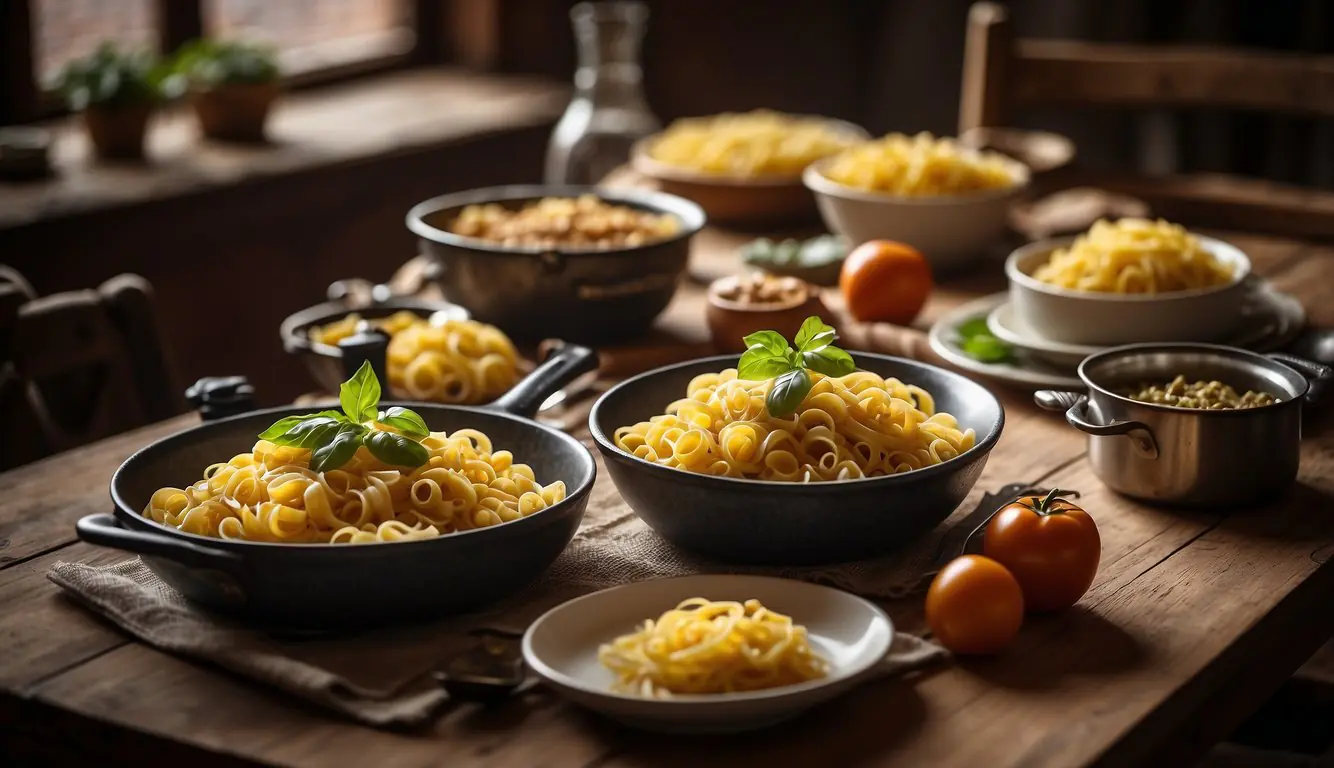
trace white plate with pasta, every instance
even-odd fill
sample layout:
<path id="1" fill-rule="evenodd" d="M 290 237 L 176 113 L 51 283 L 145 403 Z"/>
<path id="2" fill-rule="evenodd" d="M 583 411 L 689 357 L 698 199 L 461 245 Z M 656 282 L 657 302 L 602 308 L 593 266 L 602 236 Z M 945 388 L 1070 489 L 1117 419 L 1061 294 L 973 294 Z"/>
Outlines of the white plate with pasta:
<path id="1" fill-rule="evenodd" d="M 804 582 L 756 576 L 701 575 L 641 582 L 612 588 L 564 603 L 540 617 L 524 634 L 523 652 L 526 663 L 548 685 L 572 701 L 625 724 L 647 730 L 678 733 L 720 733 L 756 729 L 782 722 L 837 696 L 873 676 L 891 646 L 894 629 L 886 614 L 868 601 L 839 590 Z"/>

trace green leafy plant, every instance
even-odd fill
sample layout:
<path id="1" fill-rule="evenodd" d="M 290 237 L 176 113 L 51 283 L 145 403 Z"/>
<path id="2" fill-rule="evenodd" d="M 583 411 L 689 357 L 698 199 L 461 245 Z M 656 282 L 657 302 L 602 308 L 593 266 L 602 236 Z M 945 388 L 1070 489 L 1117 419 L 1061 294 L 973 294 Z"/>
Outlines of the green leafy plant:
<path id="1" fill-rule="evenodd" d="M 960 339 L 960 347 L 965 354 L 978 361 L 992 363 L 1006 362 L 1013 359 L 1013 351 L 1012 347 L 991 333 L 984 318 L 971 318 L 956 329 Z"/>
<path id="2" fill-rule="evenodd" d="M 326 410 L 311 414 L 289 416 L 279 420 L 258 436 L 277 445 L 303 448 L 311 450 L 310 468 L 319 472 L 336 469 L 350 460 L 360 446 L 364 446 L 379 460 L 392 466 L 415 467 L 428 461 L 429 454 L 419 441 L 431 434 L 422 417 L 410 409 L 395 406 L 380 412 L 381 385 L 368 361 L 347 381 L 341 385 L 339 398 L 342 411 Z M 378 429 L 377 424 L 391 429 Z"/>
<path id="3" fill-rule="evenodd" d="M 174 74 L 185 80 L 190 85 L 205 90 L 228 84 L 260 84 L 274 82 L 279 78 L 280 72 L 275 53 L 271 47 L 260 44 L 237 41 L 196 40 L 183 46 L 175 55 L 172 68 Z"/>
<path id="4" fill-rule="evenodd" d="M 70 62 L 63 67 L 52 86 L 61 93 L 72 110 L 81 111 L 92 106 L 104 106 L 110 108 L 152 104 L 162 98 L 162 83 L 168 71 L 151 52 L 144 51 L 122 52 L 110 43 L 104 43 L 90 55 Z"/>
<path id="5" fill-rule="evenodd" d="M 810 371 L 833 377 L 845 376 L 855 371 L 855 363 L 847 352 L 833 345 L 837 338 L 836 330 L 814 315 L 804 320 L 794 340 L 794 349 L 781 334 L 769 330 L 756 332 L 745 337 L 746 351 L 742 354 L 738 366 L 738 378 L 754 381 L 774 379 L 766 398 L 766 408 L 775 418 L 792 414 L 813 386 Z"/>

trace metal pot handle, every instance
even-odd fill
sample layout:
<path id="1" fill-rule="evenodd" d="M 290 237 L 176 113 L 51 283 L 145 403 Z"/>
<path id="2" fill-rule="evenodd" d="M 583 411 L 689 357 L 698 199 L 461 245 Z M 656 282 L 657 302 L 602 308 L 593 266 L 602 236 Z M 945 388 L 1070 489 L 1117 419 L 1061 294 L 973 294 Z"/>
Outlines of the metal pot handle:
<path id="1" fill-rule="evenodd" d="M 575 380 L 581 375 L 597 369 L 599 364 L 599 356 L 594 350 L 578 345 L 562 343 L 553 347 L 547 358 L 530 374 L 519 382 L 508 392 L 486 407 L 531 419 L 535 417 L 543 403 L 551 396 Z"/>
<path id="2" fill-rule="evenodd" d="M 1066 420 L 1072 426 L 1088 434 L 1098 436 L 1127 436 L 1138 454 L 1147 459 L 1156 459 L 1159 455 L 1159 450 L 1152 432 L 1147 425 L 1137 421 L 1115 421 L 1105 424 L 1100 424 L 1089 421 L 1087 413 L 1088 396 L 1081 393 L 1050 390 L 1040 390 L 1034 393 L 1034 402 L 1043 409 L 1054 411 L 1065 411 Z"/>
<path id="3" fill-rule="evenodd" d="M 1266 357 L 1294 369 L 1308 381 L 1309 387 L 1304 399 L 1308 405 L 1315 406 L 1323 397 L 1324 391 L 1334 379 L 1334 368 L 1299 357 L 1293 355 L 1281 353 L 1269 353 Z"/>
<path id="4" fill-rule="evenodd" d="M 162 534 L 133 530 L 123 526 L 112 513 L 99 513 L 83 517 L 76 522 L 76 531 L 80 539 L 95 545 L 117 549 L 141 555 L 160 557 L 177 562 L 188 567 L 211 569 L 233 574 L 241 570 L 242 558 L 230 552 L 203 546 Z"/>

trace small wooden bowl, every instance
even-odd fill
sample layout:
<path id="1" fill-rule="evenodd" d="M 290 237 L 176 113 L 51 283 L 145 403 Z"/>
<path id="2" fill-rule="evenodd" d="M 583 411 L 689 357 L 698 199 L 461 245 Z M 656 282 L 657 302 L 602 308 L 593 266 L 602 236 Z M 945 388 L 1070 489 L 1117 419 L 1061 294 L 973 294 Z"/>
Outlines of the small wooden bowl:
<path id="1" fill-rule="evenodd" d="M 661 191 L 692 200 L 703 209 L 712 223 L 751 224 L 779 220 L 814 221 L 818 215 L 813 195 L 803 184 L 801 174 L 740 177 L 712 174 L 675 166 L 653 159 L 648 150 L 662 135 L 655 134 L 636 143 L 632 149 L 631 166 L 635 172 L 656 182 Z M 859 140 L 869 139 L 870 135 L 858 125 L 830 118 L 829 123 L 838 133 L 845 133 Z"/>
<path id="2" fill-rule="evenodd" d="M 784 303 L 760 304 L 741 303 L 724 297 L 720 293 L 736 284 L 740 278 L 734 275 L 717 279 L 709 285 L 706 317 L 714 346 L 721 353 L 745 351 L 744 337 L 761 330 L 772 330 L 790 340 L 794 337 L 806 318 L 813 315 L 818 316 L 831 326 L 836 326 L 836 316 L 822 303 L 818 286 L 805 283 L 805 295 Z"/>

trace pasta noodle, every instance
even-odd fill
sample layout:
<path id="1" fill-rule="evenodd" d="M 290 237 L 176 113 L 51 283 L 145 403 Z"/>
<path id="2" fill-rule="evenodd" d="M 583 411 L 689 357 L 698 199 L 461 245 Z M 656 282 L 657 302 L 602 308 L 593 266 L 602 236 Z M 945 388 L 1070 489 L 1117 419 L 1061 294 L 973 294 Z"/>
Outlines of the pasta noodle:
<path id="1" fill-rule="evenodd" d="M 1211 287 L 1229 283 L 1234 277 L 1233 269 L 1205 250 L 1197 238 L 1178 225 L 1163 221 L 1127 218 L 1112 222 L 1100 220 L 1068 247 L 1053 252 L 1048 261 L 1033 272 L 1034 279 L 1053 285 L 1074 290 L 1128 294 L 1160 293 Z"/>
<path id="2" fill-rule="evenodd" d="M 938 139 L 926 132 L 911 136 L 894 133 L 874 141 L 863 143 L 836 156 L 823 171 L 823 175 L 835 182 L 862 190 L 914 197 L 963 195 L 1011 187 L 1018 182 L 1010 164 L 999 153 L 968 150 L 947 137 Z"/>
<path id="3" fill-rule="evenodd" d="M 673 694 L 704 694 L 760 690 L 820 679 L 828 675 L 829 663 L 810 646 L 806 629 L 787 616 L 767 609 L 758 600 L 713 602 L 703 598 L 690 598 L 655 620 L 647 620 L 637 632 L 619 637 L 599 648 L 599 660 L 617 676 L 612 690 L 649 697 L 668 698 Z"/>
<path id="4" fill-rule="evenodd" d="M 856 141 L 857 137 L 834 129 L 826 119 L 793 116 L 766 110 L 759 110 L 743 114 L 728 113 L 704 118 L 688 118 L 675 121 L 648 150 L 652 158 L 666 164 L 713 174 L 746 177 L 768 175 L 797 176 L 812 162 L 846 148 Z"/>
<path id="5" fill-rule="evenodd" d="M 494 451 L 490 439 L 481 431 L 465 429 L 452 433 L 434 432 L 420 442 L 429 452 L 428 462 L 412 470 L 386 465 L 360 446 L 351 461 L 334 470 L 318 473 L 309 468 L 310 451 L 300 448 L 278 446 L 261 439 L 251 451 L 205 469 L 203 479 L 185 488 L 164 487 L 153 494 L 143 514 L 158 523 L 190 533 L 227 539 L 267 542 L 357 544 L 423 539 L 506 523 L 525 517 L 564 499 L 567 491 L 562 481 L 539 485 L 530 466 L 517 463 L 507 450 Z"/>
<path id="6" fill-rule="evenodd" d="M 440 323 L 432 323 L 409 311 L 401 311 L 373 323 L 392 336 L 386 352 L 388 385 L 396 396 L 416 400 L 456 404 L 473 404 L 490 402 L 509 390 L 519 378 L 519 357 L 510 339 L 496 327 L 468 320 L 447 320 Z M 353 312 L 337 322 L 311 330 L 311 338 L 317 342 L 334 345 L 354 332 L 361 318 Z"/>
<path id="7" fill-rule="evenodd" d="M 835 481 L 900 473 L 948 461 L 975 445 L 975 430 L 961 430 L 953 415 L 936 412 L 933 398 L 926 390 L 862 370 L 836 379 L 811 372 L 814 385 L 793 414 L 782 419 L 769 415 L 764 402 L 772 382 L 738 380 L 736 368 L 695 377 L 687 386 L 686 397 L 669 404 L 665 414 L 615 431 L 615 444 L 640 459 L 686 471 L 732 477 L 795 482 Z"/>

